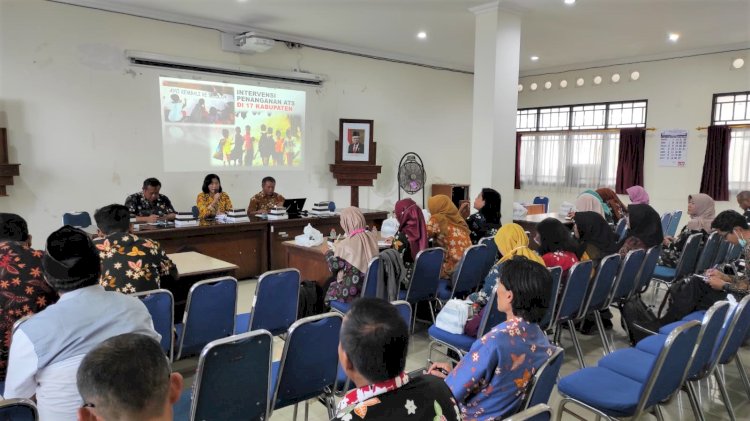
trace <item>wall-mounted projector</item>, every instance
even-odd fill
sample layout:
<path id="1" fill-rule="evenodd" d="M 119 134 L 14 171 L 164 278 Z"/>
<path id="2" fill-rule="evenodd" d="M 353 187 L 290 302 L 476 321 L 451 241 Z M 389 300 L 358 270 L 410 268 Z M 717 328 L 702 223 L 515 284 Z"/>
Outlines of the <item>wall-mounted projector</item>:
<path id="1" fill-rule="evenodd" d="M 256 53 L 261 53 L 266 51 L 274 46 L 275 42 L 273 39 L 261 37 L 252 32 L 246 32 L 235 37 L 235 44 L 243 51 L 251 54 Z"/>

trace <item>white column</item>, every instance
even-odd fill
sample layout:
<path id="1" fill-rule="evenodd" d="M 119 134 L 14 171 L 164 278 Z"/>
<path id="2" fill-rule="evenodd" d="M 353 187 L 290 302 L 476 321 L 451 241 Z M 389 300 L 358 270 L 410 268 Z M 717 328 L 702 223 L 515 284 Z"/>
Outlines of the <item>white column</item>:
<path id="1" fill-rule="evenodd" d="M 521 16 L 522 9 L 510 1 L 501 0 L 470 9 L 476 16 L 472 133 L 471 154 L 471 195 L 476 196 L 483 187 L 492 187 L 501 193 L 503 201 L 502 206 L 503 223 L 512 222 L 512 205 L 514 198 L 515 151 L 516 116 L 518 92 Z"/>

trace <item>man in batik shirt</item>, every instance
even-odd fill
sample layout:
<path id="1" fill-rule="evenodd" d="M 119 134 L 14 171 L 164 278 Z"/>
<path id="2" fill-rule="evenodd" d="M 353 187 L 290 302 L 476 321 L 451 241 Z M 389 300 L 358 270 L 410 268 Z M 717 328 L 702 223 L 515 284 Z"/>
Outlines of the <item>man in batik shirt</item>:
<path id="1" fill-rule="evenodd" d="M 266 214 L 272 209 L 277 206 L 282 206 L 285 199 L 282 195 L 275 193 L 275 179 L 269 176 L 262 179 L 262 191 L 252 197 L 248 206 L 247 211 L 248 215 Z"/>
<path id="2" fill-rule="evenodd" d="M 373 298 L 362 298 L 356 300 L 345 317 L 341 329 L 338 353 L 341 366 L 356 388 L 345 395 L 338 407 L 335 421 L 379 420 L 450 421 L 461 419 L 458 406 L 446 384 L 436 377 L 426 375 L 411 377 L 404 372 L 409 336 L 407 325 L 394 306 L 384 300 Z"/>
<path id="3" fill-rule="evenodd" d="M 111 290 L 128 294 L 138 292 L 159 289 L 164 279 L 168 277 L 172 280 L 177 278 L 177 269 L 157 242 L 136 236 L 130 232 L 129 211 L 125 206 L 114 204 L 97 210 L 95 214 L 95 218 L 99 232 L 99 237 L 93 241 L 101 260 L 101 269 L 100 284 L 107 290 Z"/>
<path id="4" fill-rule="evenodd" d="M 149 178 L 143 181 L 142 191 L 128 196 L 124 204 L 128 208 L 130 213 L 136 217 L 136 222 L 143 223 L 145 222 L 152 223 L 162 220 L 174 220 L 176 216 L 176 212 L 167 196 L 160 194 L 161 182 L 155 178 Z"/>
<path id="5" fill-rule="evenodd" d="M 23 316 L 30 315 L 40 311 L 57 301 L 58 295 L 44 280 L 41 270 L 42 266 L 41 261 L 43 252 L 31 249 L 31 235 L 29 235 L 26 221 L 16 214 L 0 213 L 0 323 L 2 327 L 3 339 L 0 345 L 0 381 L 5 382 L 10 341 L 13 324 Z"/>

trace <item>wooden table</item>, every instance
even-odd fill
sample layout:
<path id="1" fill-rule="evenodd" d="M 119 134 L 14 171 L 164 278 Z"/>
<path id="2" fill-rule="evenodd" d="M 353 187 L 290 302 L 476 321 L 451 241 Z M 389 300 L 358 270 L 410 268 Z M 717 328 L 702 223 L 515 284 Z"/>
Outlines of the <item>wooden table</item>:
<path id="1" fill-rule="evenodd" d="M 524 230 L 529 232 L 529 248 L 536 250 L 539 246 L 533 239 L 537 234 L 536 225 L 540 222 L 548 218 L 554 218 L 559 220 L 566 226 L 572 230 L 574 223 L 573 219 L 566 219 L 566 215 L 562 215 L 558 213 L 544 213 L 538 214 L 528 215 L 522 219 L 514 219 L 513 222 L 521 226 Z"/>
<path id="2" fill-rule="evenodd" d="M 190 288 L 196 283 L 202 280 L 225 276 L 229 276 L 236 277 L 236 273 L 239 268 L 237 265 L 196 252 L 169 253 L 168 256 L 173 262 L 177 268 L 180 275 L 178 281 L 166 282 L 162 282 L 161 288 L 170 290 L 174 297 L 174 310 L 176 322 L 180 321 L 184 312 L 187 298 Z"/>
<path id="3" fill-rule="evenodd" d="M 320 246 L 308 247 L 296 245 L 294 240 L 290 240 L 280 243 L 285 255 L 283 257 L 285 262 L 284 267 L 295 268 L 300 270 L 301 280 L 309 280 L 317 282 L 321 288 L 325 288 L 326 283 L 332 276 L 325 259 L 325 253 Z"/>
<path id="4" fill-rule="evenodd" d="M 522 205 L 527 209 L 528 213 L 527 215 L 531 215 L 544 214 L 545 212 L 545 206 L 542 204 L 525 204 L 527 205 Z"/>

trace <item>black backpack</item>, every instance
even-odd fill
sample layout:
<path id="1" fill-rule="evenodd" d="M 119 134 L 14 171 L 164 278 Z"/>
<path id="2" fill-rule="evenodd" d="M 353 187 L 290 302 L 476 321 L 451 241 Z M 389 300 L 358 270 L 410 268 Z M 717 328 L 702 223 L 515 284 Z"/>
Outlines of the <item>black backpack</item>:
<path id="1" fill-rule="evenodd" d="M 303 281 L 300 286 L 298 306 L 298 319 L 319 314 L 324 313 L 326 309 L 324 301 L 324 293 L 321 287 L 314 281 Z"/>

